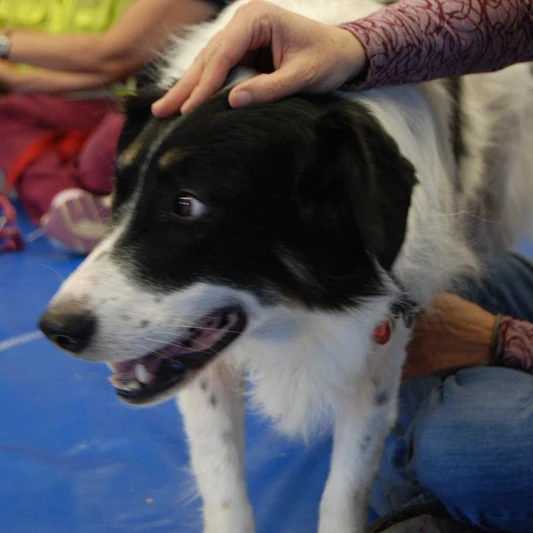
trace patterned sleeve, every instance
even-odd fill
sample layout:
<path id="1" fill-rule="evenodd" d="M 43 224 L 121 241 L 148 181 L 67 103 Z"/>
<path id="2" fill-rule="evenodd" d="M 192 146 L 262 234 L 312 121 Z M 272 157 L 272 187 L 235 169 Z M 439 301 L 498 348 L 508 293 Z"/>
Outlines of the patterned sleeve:
<path id="1" fill-rule="evenodd" d="M 491 364 L 498 366 L 503 366 L 517 369 L 525 371 L 529 373 L 533 373 L 533 323 L 517 320 L 507 316 L 503 316 L 500 321 L 497 333 L 496 344 Z"/>
<path id="2" fill-rule="evenodd" d="M 368 69 L 363 78 L 346 85 L 342 89 L 362 89 L 376 86 L 419 82 L 444 77 L 497 70 L 518 62 L 533 60 L 533 0 L 401 0 L 363 19 L 341 26 L 353 33 L 363 45 L 368 59 Z"/>

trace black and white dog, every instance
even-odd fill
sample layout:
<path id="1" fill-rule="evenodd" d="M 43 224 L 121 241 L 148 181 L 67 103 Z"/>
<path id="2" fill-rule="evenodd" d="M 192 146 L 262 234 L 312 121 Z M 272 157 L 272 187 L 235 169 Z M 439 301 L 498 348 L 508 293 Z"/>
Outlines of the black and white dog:
<path id="1" fill-rule="evenodd" d="M 60 347 L 88 360 L 109 362 L 114 374 L 111 380 L 121 398 L 133 404 L 147 404 L 177 395 L 191 447 L 192 465 L 204 503 L 205 532 L 252 533 L 254 526 L 243 474 L 243 375 L 253 382 L 253 400 L 284 434 L 333 428 L 334 442 L 331 469 L 320 507 L 319 533 L 362 533 L 366 516 L 366 496 L 383 440 L 395 417 L 396 397 L 409 331 L 410 301 L 424 307 L 436 291 L 447 288 L 464 274 L 478 271 L 478 251 L 510 248 L 520 230 L 532 230 L 530 207 L 533 195 L 533 77 L 525 64 L 498 73 L 349 95 L 295 96 L 276 103 L 235 110 L 228 108 L 226 89 L 189 114 L 156 121 L 150 114 L 151 95 L 140 95 L 127 103 L 127 121 L 119 144 L 113 218 L 108 236 L 62 286 L 40 321 L 42 329 Z M 159 85 L 164 88 L 181 75 L 210 37 L 228 21 L 242 1 L 225 10 L 216 21 L 196 28 L 170 54 Z M 277 0 L 284 7 L 330 24 L 353 20 L 380 7 L 367 0 Z M 375 328 L 384 333 L 376 343 Z"/>

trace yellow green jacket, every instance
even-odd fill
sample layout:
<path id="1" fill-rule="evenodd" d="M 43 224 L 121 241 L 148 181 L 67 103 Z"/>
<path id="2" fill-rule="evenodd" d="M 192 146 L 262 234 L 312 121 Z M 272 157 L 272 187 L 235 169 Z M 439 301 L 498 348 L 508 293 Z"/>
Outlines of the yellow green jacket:
<path id="1" fill-rule="evenodd" d="M 86 32 L 97 33 L 106 30 L 132 0 L 0 0 L 0 26 L 23 27 L 53 33 L 71 33 Z"/>

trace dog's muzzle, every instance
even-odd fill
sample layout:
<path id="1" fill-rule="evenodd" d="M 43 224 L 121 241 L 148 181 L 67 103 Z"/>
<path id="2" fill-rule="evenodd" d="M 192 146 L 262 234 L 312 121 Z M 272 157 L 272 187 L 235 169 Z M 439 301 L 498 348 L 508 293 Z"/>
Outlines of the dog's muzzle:
<path id="1" fill-rule="evenodd" d="M 240 306 L 230 306 L 216 310 L 200 319 L 189 327 L 183 327 L 172 342 L 148 353 L 132 358 L 108 364 L 114 374 L 109 379 L 120 397 L 129 403 L 138 404 L 151 403 L 160 399 L 167 393 L 175 390 L 188 381 L 199 371 L 242 334 L 247 324 L 246 314 Z M 56 346 L 77 356 L 83 357 L 83 351 L 93 343 L 98 328 L 97 319 L 90 311 L 84 310 L 81 304 L 71 301 L 52 303 L 40 318 L 39 327 Z M 104 361 L 106 357 L 102 357 L 98 360 Z"/>

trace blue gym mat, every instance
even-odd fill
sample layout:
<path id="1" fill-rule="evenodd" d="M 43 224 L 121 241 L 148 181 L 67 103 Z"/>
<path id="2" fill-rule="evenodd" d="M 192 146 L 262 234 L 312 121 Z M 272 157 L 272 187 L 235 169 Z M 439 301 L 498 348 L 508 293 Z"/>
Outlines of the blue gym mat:
<path id="1" fill-rule="evenodd" d="M 200 506 L 187 465 L 187 452 L 179 414 L 172 401 L 152 408 L 136 409 L 120 402 L 106 378 L 110 373 L 105 365 L 77 360 L 52 347 L 37 330 L 37 319 L 63 279 L 79 264 L 80 259 L 53 248 L 43 236 L 27 244 L 25 252 L 0 254 L 0 533 L 201 533 Z M 318 505 L 327 474 L 331 443 L 328 439 L 306 445 L 276 435 L 265 420 L 249 412 L 246 417 L 246 470 L 258 533 L 309 533 L 316 530 Z M 35 230 L 22 215 L 20 222 L 25 235 Z"/>

